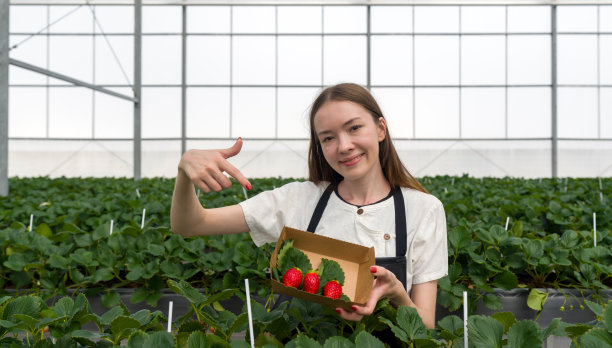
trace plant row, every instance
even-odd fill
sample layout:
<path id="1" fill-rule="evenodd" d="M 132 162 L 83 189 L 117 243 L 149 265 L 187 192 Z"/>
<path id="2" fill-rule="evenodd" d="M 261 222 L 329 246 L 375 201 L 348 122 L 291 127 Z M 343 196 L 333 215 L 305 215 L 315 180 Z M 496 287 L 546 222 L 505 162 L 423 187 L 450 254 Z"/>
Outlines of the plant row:
<path id="1" fill-rule="evenodd" d="M 386 301 L 381 301 L 372 315 L 357 323 L 344 321 L 330 308 L 296 299 L 289 303 L 285 302 L 270 311 L 257 302 L 252 302 L 252 332 L 248 331 L 248 315 L 245 307 L 238 315 L 220 308 L 219 301 L 238 295 L 244 299 L 245 294 L 237 289 L 224 290 L 212 296 L 201 293 L 184 281 L 177 282 L 170 280 L 167 285 L 174 291 L 188 300 L 190 308 L 187 313 L 173 321 L 170 331 L 164 326 L 168 319 L 159 311 L 152 312 L 145 309 L 131 314 L 124 305 L 120 304 L 99 315 L 90 310 L 87 298 L 82 293 L 74 298 L 64 296 L 49 304 L 38 296 L 0 297 L 0 347 L 158 347 L 249 347 L 251 333 L 257 346 L 284 347 L 464 347 L 464 323 L 458 316 L 448 316 L 438 322 L 435 329 L 427 330 L 415 309 L 408 307 L 394 308 Z M 517 321 L 513 314 L 508 312 L 497 313 L 490 317 L 474 315 L 467 319 L 469 347 L 519 347 L 523 348 L 540 347 L 550 335 L 569 337 L 576 347 L 608 347 L 612 341 L 612 304 L 602 305 L 592 302 L 586 302 L 597 318 L 593 323 L 569 325 L 555 318 L 546 329 L 531 320 Z M 85 325 L 95 325 L 95 330 L 84 330 Z"/>

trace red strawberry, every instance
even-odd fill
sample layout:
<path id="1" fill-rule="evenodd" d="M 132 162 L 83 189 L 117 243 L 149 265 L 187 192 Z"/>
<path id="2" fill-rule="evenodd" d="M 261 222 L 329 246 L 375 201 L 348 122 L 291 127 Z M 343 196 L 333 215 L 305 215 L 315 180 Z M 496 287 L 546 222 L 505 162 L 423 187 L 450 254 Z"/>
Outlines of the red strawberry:
<path id="1" fill-rule="evenodd" d="M 320 282 L 319 277 L 316 271 L 312 270 L 311 270 L 305 275 L 304 280 L 304 290 L 309 293 L 313 294 L 317 293 L 320 286 Z"/>
<path id="2" fill-rule="evenodd" d="M 302 274 L 300 269 L 296 267 L 293 267 L 286 272 L 283 277 L 283 284 L 288 287 L 292 287 L 297 288 L 299 287 L 302 281 Z"/>
<path id="3" fill-rule="evenodd" d="M 342 293 L 342 287 L 337 280 L 332 280 L 327 283 L 324 287 L 324 296 L 329 297 L 333 299 L 337 299 L 341 297 Z"/>

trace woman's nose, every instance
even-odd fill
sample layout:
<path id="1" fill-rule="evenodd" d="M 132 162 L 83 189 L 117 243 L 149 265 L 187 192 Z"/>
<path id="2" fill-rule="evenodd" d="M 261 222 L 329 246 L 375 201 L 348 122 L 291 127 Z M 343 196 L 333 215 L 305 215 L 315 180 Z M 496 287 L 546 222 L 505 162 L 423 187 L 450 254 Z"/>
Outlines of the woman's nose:
<path id="1" fill-rule="evenodd" d="M 338 144 L 338 148 L 339 152 L 343 153 L 352 150 L 353 146 L 351 139 L 348 136 L 344 135 L 340 135 L 338 138 L 339 143 Z"/>

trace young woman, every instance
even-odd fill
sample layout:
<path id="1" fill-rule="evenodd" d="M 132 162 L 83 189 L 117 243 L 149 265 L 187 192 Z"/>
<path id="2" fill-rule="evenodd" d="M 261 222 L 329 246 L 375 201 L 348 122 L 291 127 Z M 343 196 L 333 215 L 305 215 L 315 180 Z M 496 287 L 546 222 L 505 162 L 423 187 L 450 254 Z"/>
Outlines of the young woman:
<path id="1" fill-rule="evenodd" d="M 194 184 L 204 192 L 219 191 L 232 185 L 224 172 L 236 179 L 241 185 L 250 190 L 252 185 L 227 159 L 238 154 L 243 143 L 240 137 L 231 148 L 216 150 L 190 150 L 183 155 L 179 164 L 171 211 L 171 230 L 184 236 L 206 235 L 249 232 L 256 246 L 276 241 L 284 225 L 374 248 L 377 256 L 376 265 L 370 269 L 375 278 L 369 301 L 363 306 L 354 306 L 352 311 L 335 309 L 342 318 L 356 321 L 372 313 L 378 300 L 387 297 L 395 306 L 406 305 L 415 308 L 428 328 L 434 328 L 437 288 L 437 280 L 447 274 L 447 252 L 446 223 L 443 206 L 439 200 L 426 191 L 402 164 L 392 143 L 385 118 L 372 95 L 363 87 L 353 84 L 340 84 L 325 89 L 314 102 L 310 114 L 309 181 L 288 183 L 280 188 L 262 193 L 236 205 L 212 209 L 203 209 L 195 194 Z"/>

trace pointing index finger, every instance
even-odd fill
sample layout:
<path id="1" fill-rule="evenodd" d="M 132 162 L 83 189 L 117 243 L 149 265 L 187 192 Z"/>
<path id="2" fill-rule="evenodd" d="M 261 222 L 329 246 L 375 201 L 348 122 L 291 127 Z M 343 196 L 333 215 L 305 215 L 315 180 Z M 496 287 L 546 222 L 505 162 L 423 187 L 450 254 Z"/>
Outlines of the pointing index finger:
<path id="1" fill-rule="evenodd" d="M 241 186 L 245 187 L 246 189 L 251 190 L 252 187 L 250 183 L 246 177 L 235 167 L 230 163 L 226 161 L 225 166 L 221 169 L 224 171 L 239 182 Z"/>

